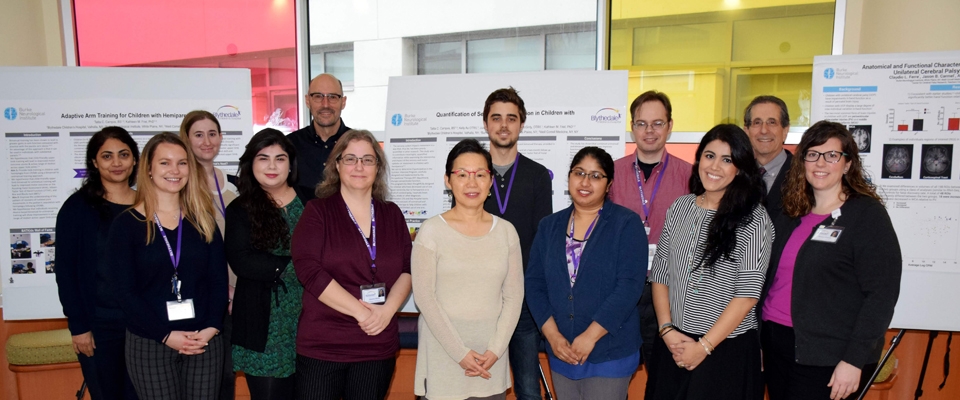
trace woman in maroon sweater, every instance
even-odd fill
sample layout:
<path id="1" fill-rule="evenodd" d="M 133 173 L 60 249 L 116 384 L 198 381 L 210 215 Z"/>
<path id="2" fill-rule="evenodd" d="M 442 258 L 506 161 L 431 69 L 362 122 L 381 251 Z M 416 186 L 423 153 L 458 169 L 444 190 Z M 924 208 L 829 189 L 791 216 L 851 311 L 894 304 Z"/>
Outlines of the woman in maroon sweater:
<path id="1" fill-rule="evenodd" d="M 386 161 L 381 148 L 370 132 L 350 130 L 338 141 L 327 162 L 336 166 L 325 171 L 324 180 L 316 189 L 316 198 L 307 204 L 292 237 L 291 252 L 296 273 L 304 287 L 303 306 L 297 332 L 297 399 L 382 399 L 386 396 L 395 365 L 395 357 L 399 347 L 399 335 L 396 314 L 411 290 L 410 261 L 412 244 L 403 214 L 395 204 L 386 201 Z"/>

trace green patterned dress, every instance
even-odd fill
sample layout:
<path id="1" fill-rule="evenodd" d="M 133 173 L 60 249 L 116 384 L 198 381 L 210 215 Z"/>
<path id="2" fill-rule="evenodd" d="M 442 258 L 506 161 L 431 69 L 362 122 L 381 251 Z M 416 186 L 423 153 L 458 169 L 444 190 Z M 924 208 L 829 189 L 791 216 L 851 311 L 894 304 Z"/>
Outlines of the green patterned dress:
<path id="1" fill-rule="evenodd" d="M 303 288 L 297 278 L 291 261 L 279 278 L 286 286 L 286 292 L 281 286 L 278 290 L 279 306 L 275 298 L 271 298 L 271 310 L 265 351 L 261 353 L 239 346 L 232 346 L 232 353 L 235 371 L 241 371 L 254 376 L 283 378 L 291 376 L 295 371 L 297 322 L 300 314 Z M 297 197 L 282 209 L 291 235 L 303 211 L 303 205 Z M 276 249 L 272 253 L 279 256 L 290 256 L 290 250 Z"/>

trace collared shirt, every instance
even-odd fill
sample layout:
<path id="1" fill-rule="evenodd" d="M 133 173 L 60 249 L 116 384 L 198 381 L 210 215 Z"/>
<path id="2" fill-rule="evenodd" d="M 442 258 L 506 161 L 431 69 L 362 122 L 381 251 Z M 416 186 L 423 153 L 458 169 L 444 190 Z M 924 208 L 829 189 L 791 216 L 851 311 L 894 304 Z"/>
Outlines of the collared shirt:
<path id="1" fill-rule="evenodd" d="M 769 163 L 759 166 L 765 169 L 765 173 L 762 178 L 769 194 L 770 189 L 774 183 L 782 166 L 787 159 L 787 155 L 786 150 L 781 150 L 781 152 L 772 160 Z"/>
<path id="2" fill-rule="evenodd" d="M 351 129 L 340 119 L 340 127 L 336 133 L 325 141 L 320 138 L 312 122 L 306 127 L 291 133 L 287 137 L 297 151 L 298 185 L 303 193 L 308 193 L 312 199 L 316 187 L 322 180 L 327 161 L 335 145 L 345 132 Z"/>
<path id="3" fill-rule="evenodd" d="M 678 197 L 689 193 L 689 180 L 692 169 L 692 165 L 664 151 L 660 162 L 653 170 L 649 178 L 642 182 L 645 197 L 649 202 L 648 207 L 651 215 L 645 215 L 636 178 L 636 170 L 634 164 L 637 160 L 636 154 L 632 154 L 615 161 L 615 177 L 609 191 L 608 198 L 615 203 L 625 207 L 640 215 L 645 225 L 651 228 L 648 237 L 649 245 L 658 243 L 665 219 L 667 210 Z M 663 178 L 657 193 L 651 200 L 656 182 L 661 173 Z M 667 168 L 664 172 L 664 163 Z"/>

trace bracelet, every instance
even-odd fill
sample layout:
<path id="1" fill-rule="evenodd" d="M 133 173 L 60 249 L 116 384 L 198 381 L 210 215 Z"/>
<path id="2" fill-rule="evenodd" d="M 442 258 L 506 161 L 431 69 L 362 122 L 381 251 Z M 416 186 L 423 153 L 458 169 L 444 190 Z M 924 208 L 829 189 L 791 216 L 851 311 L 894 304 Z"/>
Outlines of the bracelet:
<path id="1" fill-rule="evenodd" d="M 163 339 L 161 343 L 164 344 L 166 343 L 170 336 L 170 333 L 168 333 Z"/>
<path id="2" fill-rule="evenodd" d="M 708 356 L 712 354 L 711 350 L 706 346 L 708 345 L 701 340 L 698 340 L 698 343 L 703 347 L 705 351 Z"/>
<path id="3" fill-rule="evenodd" d="M 667 322 L 661 325 L 660 324 L 659 330 L 661 330 L 661 331 L 665 328 L 669 326 L 673 326 L 672 322 Z"/>
<path id="4" fill-rule="evenodd" d="M 704 336 L 701 337 L 701 339 L 707 343 L 711 349 L 715 350 L 716 346 L 710 341 Z"/>
<path id="5" fill-rule="evenodd" d="M 668 333 L 675 330 L 675 327 L 671 325 L 665 328 L 663 329 L 665 330 L 661 330 L 660 335 L 661 338 L 665 336 Z"/>

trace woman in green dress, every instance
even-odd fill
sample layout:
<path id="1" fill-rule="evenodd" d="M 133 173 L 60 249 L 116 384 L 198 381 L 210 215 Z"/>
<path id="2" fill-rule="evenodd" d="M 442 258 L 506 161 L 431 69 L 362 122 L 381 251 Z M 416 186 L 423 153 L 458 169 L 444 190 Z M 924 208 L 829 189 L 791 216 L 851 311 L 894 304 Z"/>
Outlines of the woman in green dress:
<path id="1" fill-rule="evenodd" d="M 296 150 L 281 132 L 267 128 L 254 135 L 240 159 L 238 179 L 239 197 L 227 207 L 226 215 L 225 244 L 227 259 L 238 277 L 233 306 L 234 331 L 232 336 L 234 369 L 245 373 L 252 400 L 292 398 L 295 385 L 296 335 L 303 289 L 295 274 L 290 255 L 290 237 L 304 207 L 294 188 L 297 177 Z"/>

